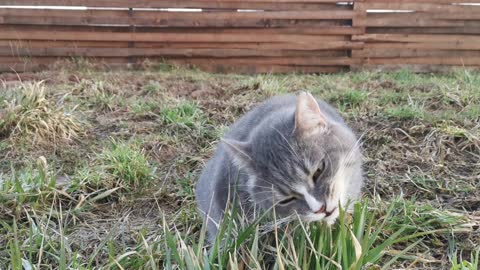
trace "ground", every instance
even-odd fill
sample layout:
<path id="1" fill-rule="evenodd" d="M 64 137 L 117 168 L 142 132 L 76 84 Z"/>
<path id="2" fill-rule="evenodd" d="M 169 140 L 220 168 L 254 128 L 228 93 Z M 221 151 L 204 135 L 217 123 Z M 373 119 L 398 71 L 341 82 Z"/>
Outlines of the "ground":
<path id="1" fill-rule="evenodd" d="M 211 156 L 220 137 L 235 120 L 258 103 L 274 95 L 307 90 L 337 107 L 350 125 L 362 138 L 367 181 L 363 194 L 369 211 L 377 213 L 371 228 L 382 227 L 373 244 L 379 246 L 399 228 L 398 236 L 416 236 L 384 247 L 382 259 L 372 263 L 365 261 L 368 269 L 378 269 L 392 258 L 399 257 L 388 267 L 406 269 L 475 269 L 480 242 L 480 73 L 460 69 L 447 74 L 416 74 L 403 70 L 391 73 L 373 72 L 358 72 L 323 75 L 218 75 L 164 65 L 153 65 L 137 71 L 107 71 L 82 63 L 74 62 L 45 72 L 18 74 L 0 74 L 0 226 L 0 269 L 23 269 L 160 268 L 201 269 L 204 259 L 191 263 L 188 258 L 206 256 L 202 249 L 202 229 L 194 198 L 195 182 L 206 160 Z M 226 260 L 232 269 L 237 269 L 244 257 Z"/>

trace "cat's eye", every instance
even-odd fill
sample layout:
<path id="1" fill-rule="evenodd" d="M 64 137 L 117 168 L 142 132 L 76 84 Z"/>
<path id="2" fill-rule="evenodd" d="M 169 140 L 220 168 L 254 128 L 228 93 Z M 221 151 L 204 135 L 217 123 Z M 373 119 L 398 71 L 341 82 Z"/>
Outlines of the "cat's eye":
<path id="1" fill-rule="evenodd" d="M 288 198 L 283 200 L 278 203 L 281 205 L 286 205 L 296 200 L 296 197 L 295 197 L 291 196 L 293 197 L 288 197 Z"/>
<path id="2" fill-rule="evenodd" d="M 323 172 L 325 168 L 325 163 L 323 160 L 319 165 L 319 166 L 313 175 L 312 179 L 314 183 L 315 182 L 316 182 Z"/>

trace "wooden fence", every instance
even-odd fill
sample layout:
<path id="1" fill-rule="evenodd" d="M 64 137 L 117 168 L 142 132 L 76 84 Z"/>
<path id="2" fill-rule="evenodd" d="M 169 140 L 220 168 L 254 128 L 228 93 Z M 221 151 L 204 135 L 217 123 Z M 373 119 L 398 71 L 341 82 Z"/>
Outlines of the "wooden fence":
<path id="1" fill-rule="evenodd" d="M 437 70 L 452 66 L 469 66 L 480 67 L 480 4 L 480 0 L 360 0 L 349 2 L 334 0 L 129 0 L 0 0 L 0 71 L 21 71 L 42 69 L 60 58 L 73 57 L 90 58 L 113 67 L 140 63 L 145 59 L 192 65 L 214 72 L 334 72 L 347 69 L 409 67 L 419 71 Z M 49 6 L 43 10 L 38 6 Z"/>

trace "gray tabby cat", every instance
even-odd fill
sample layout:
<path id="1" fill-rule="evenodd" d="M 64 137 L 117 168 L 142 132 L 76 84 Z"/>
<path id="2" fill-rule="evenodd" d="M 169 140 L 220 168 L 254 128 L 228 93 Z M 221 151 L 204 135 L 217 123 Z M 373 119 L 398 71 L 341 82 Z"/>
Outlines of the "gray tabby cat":
<path id="1" fill-rule="evenodd" d="M 237 198 L 242 209 L 250 216 L 254 211 L 275 207 L 276 215 L 284 217 L 296 213 L 307 221 L 318 221 L 323 219 L 330 224 L 334 223 L 339 214 L 339 204 L 345 206 L 348 201 L 357 198 L 360 194 L 363 183 L 362 172 L 362 160 L 357 139 L 338 113 L 330 106 L 324 102 L 316 99 L 309 93 L 303 92 L 296 96 L 291 95 L 275 97 L 263 103 L 238 120 L 222 140 L 215 153 L 202 172 L 196 187 L 196 199 L 207 226 L 210 241 L 214 240 L 227 205 L 232 200 L 234 187 L 237 193 Z"/>

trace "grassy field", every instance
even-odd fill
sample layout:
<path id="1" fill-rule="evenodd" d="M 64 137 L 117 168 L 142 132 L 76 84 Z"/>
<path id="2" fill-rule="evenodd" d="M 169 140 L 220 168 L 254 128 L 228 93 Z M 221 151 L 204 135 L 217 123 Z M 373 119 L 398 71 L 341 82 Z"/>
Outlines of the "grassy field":
<path id="1" fill-rule="evenodd" d="M 478 269 L 480 244 L 480 74 L 462 70 L 444 75 L 418 75 L 405 71 L 390 73 L 363 72 L 328 75 L 260 75 L 256 76 L 218 75 L 160 65 L 141 71 L 103 71 L 84 64 L 72 63 L 47 72 L 22 74 L 0 74 L 0 269 L 256 269 Z M 236 239 L 228 238 L 221 249 L 218 243 L 206 252 L 201 218 L 196 210 L 194 188 L 197 176 L 228 126 L 257 103 L 272 95 L 308 90 L 336 106 L 363 139 L 367 180 L 362 201 L 356 205 L 354 213 L 342 213 L 340 223 L 330 228 L 323 224 L 304 224 L 298 221 L 277 226 L 271 233 L 263 233 L 268 225 L 256 224 L 238 232 Z M 232 235 L 236 226 L 229 219 L 224 224 L 225 235 Z"/>

